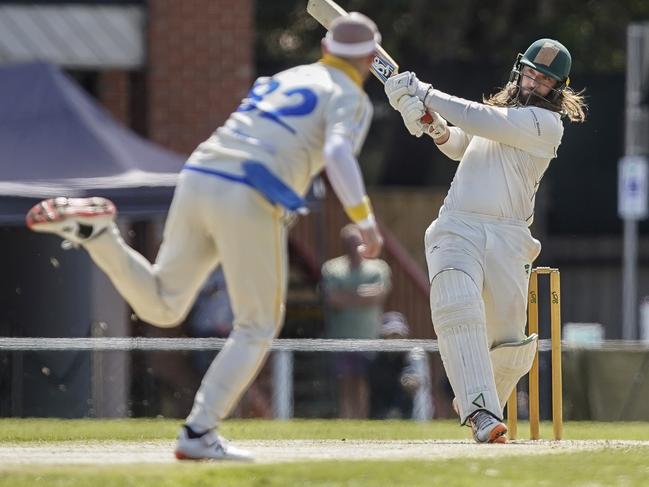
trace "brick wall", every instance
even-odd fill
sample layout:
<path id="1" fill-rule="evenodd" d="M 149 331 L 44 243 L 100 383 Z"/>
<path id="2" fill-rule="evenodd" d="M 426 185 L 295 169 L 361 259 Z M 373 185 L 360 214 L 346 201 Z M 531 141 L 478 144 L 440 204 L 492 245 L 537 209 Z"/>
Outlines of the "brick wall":
<path id="1" fill-rule="evenodd" d="M 99 73 L 99 78 L 98 95 L 101 102 L 114 118 L 126 126 L 130 125 L 130 109 L 129 111 L 130 96 L 129 75 L 127 71 L 121 70 L 106 70 Z"/>
<path id="2" fill-rule="evenodd" d="M 147 109 L 147 131 L 150 139 L 180 153 L 188 154 L 217 127 L 222 123 L 248 90 L 253 72 L 254 11 L 253 0 L 150 0 L 148 16 Z"/>

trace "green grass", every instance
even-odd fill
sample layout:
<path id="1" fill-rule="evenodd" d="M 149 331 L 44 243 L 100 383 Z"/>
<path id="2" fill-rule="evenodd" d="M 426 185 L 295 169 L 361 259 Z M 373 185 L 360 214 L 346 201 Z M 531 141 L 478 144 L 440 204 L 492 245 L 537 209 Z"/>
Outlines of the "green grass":
<path id="1" fill-rule="evenodd" d="M 574 486 L 602 487 L 607 486 L 641 487 L 647 485 L 649 448 L 641 448 L 630 451 L 619 450 L 546 456 L 512 457 L 476 460 L 468 459 L 427 462 L 423 461 L 367 462 L 323 462 L 248 466 L 211 464 L 111 467 L 81 467 L 31 468 L 29 472 L 5 470 L 0 477 L 0 487 L 76 487 L 81 486 L 110 487 L 204 487 L 216 485 L 237 487 L 336 486 L 362 487 L 371 486 L 479 486 L 483 487 Z"/>
<path id="2" fill-rule="evenodd" d="M 221 431 L 223 435 L 231 439 L 343 439 L 419 439 L 442 438 L 457 439 L 470 437 L 468 428 L 460 428 L 456 421 L 436 421 L 424 423 L 418 423 L 410 421 L 376 421 L 312 420 L 273 421 L 263 420 L 233 420 L 225 423 Z M 0 419 L 0 442 L 100 440 L 115 440 L 130 441 L 164 439 L 173 439 L 183 421 L 162 419 L 73 420 L 29 419 Z"/>
<path id="3" fill-rule="evenodd" d="M 649 447 L 622 448 L 586 452 L 490 458 L 423 461 L 366 461 L 310 462 L 264 465 L 245 465 L 198 463 L 110 466 L 0 466 L 0 487 L 105 487 L 158 487 L 257 486 L 261 487 L 300 486 L 479 486 L 483 487 L 572 486 L 586 487 L 609 486 L 644 487 L 649 477 Z M 408 421 L 335 421 L 297 420 L 288 422 L 249 420 L 228 422 L 222 433 L 233 439 L 459 439 L 468 437 L 468 429 L 458 427 L 455 421 L 434 421 L 422 424 Z M 91 440 L 139 440 L 172 439 L 180 422 L 173 420 L 88 420 L 2 419 L 0 423 L 0 444 L 37 441 L 56 442 Z M 649 440 L 649 423 L 613 423 L 569 422 L 564 427 L 565 439 L 604 439 Z M 552 432 L 551 425 L 543 423 L 542 434 L 547 439 Z M 522 422 L 518 425 L 520 435 L 527 433 L 527 424 Z"/>
<path id="4" fill-rule="evenodd" d="M 459 427 L 457 421 L 439 420 L 422 423 L 410 421 L 370 421 L 314 420 L 273 421 L 263 420 L 233 420 L 225 423 L 221 433 L 231 439 L 367 439 L 392 439 L 396 440 L 419 439 L 457 439 L 470 438 L 469 428 Z M 0 419 L 0 442 L 106 440 L 135 441 L 174 438 L 182 421 L 163 419 L 69 420 L 34 419 Z M 649 422 L 569 422 L 564 424 L 564 439 L 585 439 L 649 440 Z M 552 428 L 551 423 L 543 423 L 541 427 L 542 438 L 551 440 Z M 520 439 L 526 438 L 529 433 L 528 422 L 519 422 L 518 429 Z"/>

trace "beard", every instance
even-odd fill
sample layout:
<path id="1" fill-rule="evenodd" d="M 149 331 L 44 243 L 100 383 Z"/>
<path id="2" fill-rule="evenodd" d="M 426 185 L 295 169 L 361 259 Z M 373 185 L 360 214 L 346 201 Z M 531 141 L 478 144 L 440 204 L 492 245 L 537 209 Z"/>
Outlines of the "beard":
<path id="1" fill-rule="evenodd" d="M 551 96 L 552 91 L 545 96 L 542 96 L 533 89 L 526 88 L 519 86 L 516 91 L 515 97 L 514 97 L 518 105 L 523 106 L 535 106 L 555 111 L 559 111 L 561 108 L 551 101 L 547 96 Z"/>

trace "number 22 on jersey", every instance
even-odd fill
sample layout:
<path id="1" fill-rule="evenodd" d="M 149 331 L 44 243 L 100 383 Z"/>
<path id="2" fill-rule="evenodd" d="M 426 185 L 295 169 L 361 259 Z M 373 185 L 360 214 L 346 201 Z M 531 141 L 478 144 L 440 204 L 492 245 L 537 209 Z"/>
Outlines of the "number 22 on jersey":
<path id="1" fill-rule="evenodd" d="M 279 81 L 269 77 L 263 77 L 256 80 L 253 86 L 236 110 L 238 112 L 247 112 L 255 110 L 259 110 L 259 116 L 273 121 L 295 135 L 296 130 L 285 121 L 284 117 L 300 117 L 312 113 L 317 104 L 317 95 L 312 89 L 299 87 L 282 91 Z M 268 96 L 275 93 L 273 97 Z"/>

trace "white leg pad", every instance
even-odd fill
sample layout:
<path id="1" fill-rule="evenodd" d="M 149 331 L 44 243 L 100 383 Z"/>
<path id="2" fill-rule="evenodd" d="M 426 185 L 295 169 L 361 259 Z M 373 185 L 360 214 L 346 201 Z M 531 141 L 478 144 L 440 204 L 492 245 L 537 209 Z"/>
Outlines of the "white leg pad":
<path id="1" fill-rule="evenodd" d="M 486 327 L 484 305 L 478 288 L 472 279 L 464 272 L 453 269 L 447 269 L 437 274 L 431 284 L 431 308 L 433 324 L 438 338 L 440 353 L 448 377 L 457 399 L 461 423 L 466 423 L 467 418 L 477 410 L 485 410 L 502 421 L 502 409 L 499 402 L 490 358 Z"/>
<path id="2" fill-rule="evenodd" d="M 491 348 L 490 355 L 493 368 L 496 386 L 501 408 L 504 408 L 514 388 L 521 378 L 531 369 L 538 344 L 538 337 L 535 333 L 519 342 L 504 343 Z"/>

